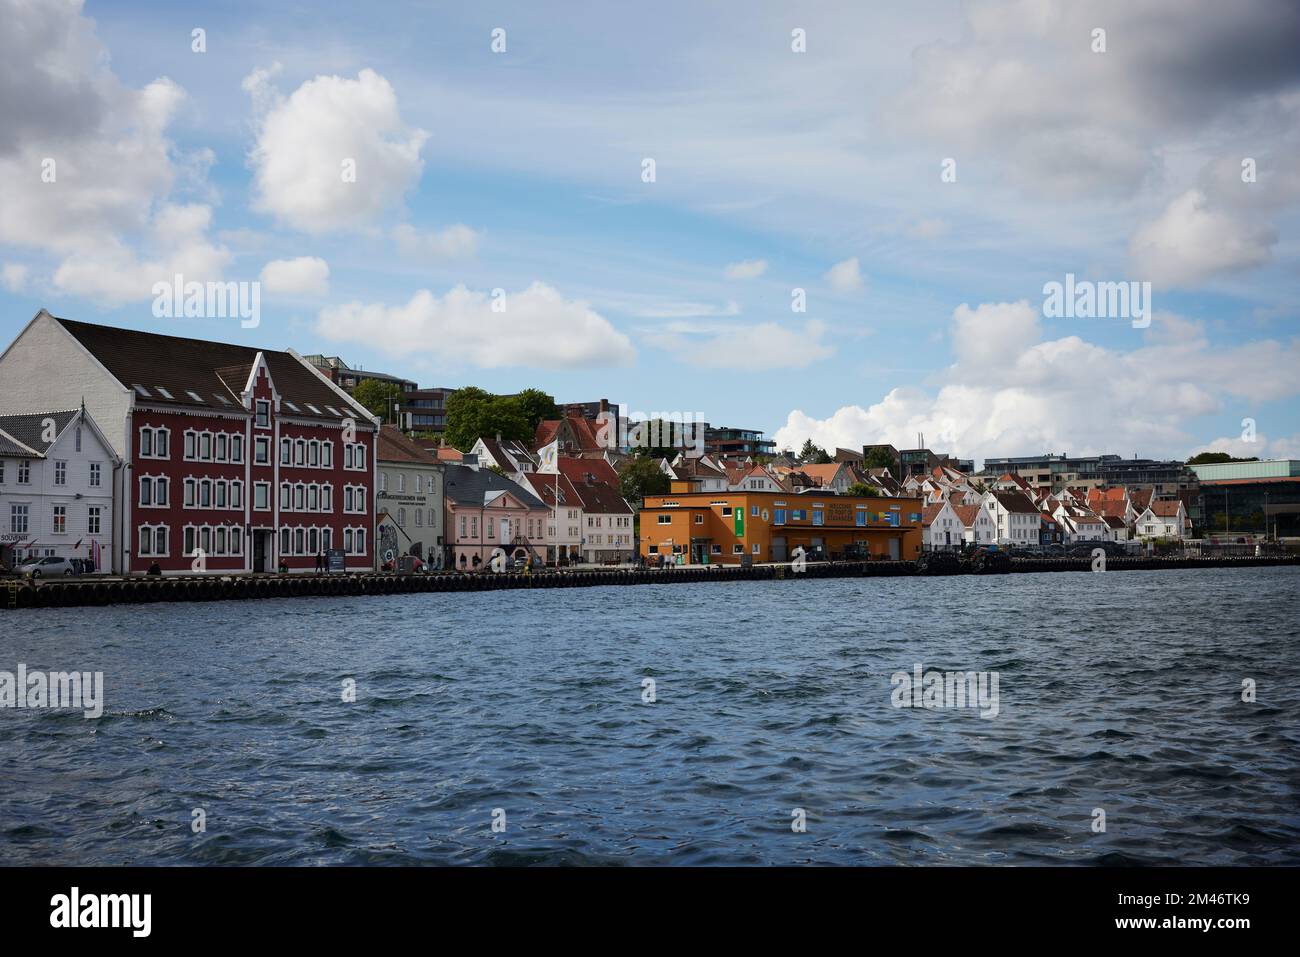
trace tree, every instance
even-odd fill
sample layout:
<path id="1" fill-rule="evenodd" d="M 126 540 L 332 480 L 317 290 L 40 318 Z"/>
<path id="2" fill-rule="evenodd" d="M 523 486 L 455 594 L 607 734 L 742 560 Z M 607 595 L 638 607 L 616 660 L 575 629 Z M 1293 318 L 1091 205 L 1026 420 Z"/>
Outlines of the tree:
<path id="1" fill-rule="evenodd" d="M 446 425 L 444 436 L 446 443 L 463 452 L 469 451 L 480 437 L 493 438 L 500 434 L 500 438 L 521 441 L 530 440 L 535 433 L 514 397 L 496 396 L 474 386 L 456 390 L 446 401 Z"/>
<path id="2" fill-rule="evenodd" d="M 880 497 L 879 489 L 875 486 L 860 482 L 855 482 L 847 489 L 847 494 L 851 496 Z"/>
<path id="3" fill-rule="evenodd" d="M 526 388 L 512 398 L 534 434 L 539 423 L 544 420 L 560 418 L 560 411 L 553 397 L 539 389 Z"/>
<path id="4" fill-rule="evenodd" d="M 888 468 L 892 475 L 898 468 L 898 464 L 895 459 L 887 449 L 882 447 L 873 447 L 867 451 L 864 457 L 863 467 L 868 469 L 875 468 Z"/>
<path id="5" fill-rule="evenodd" d="M 645 496 L 666 494 L 670 487 L 670 479 L 660 468 L 656 461 L 646 458 L 634 458 L 625 466 L 620 476 L 620 492 L 624 498 L 636 508 L 641 509 Z"/>
<path id="6" fill-rule="evenodd" d="M 365 407 L 373 414 L 379 416 L 385 422 L 396 423 L 394 402 L 397 402 L 396 411 L 400 412 L 402 391 L 398 384 L 377 379 L 369 378 L 362 380 L 354 389 L 352 393 L 353 398 Z"/>
<path id="7" fill-rule="evenodd" d="M 799 461 L 803 464 L 812 464 L 816 465 L 825 464 L 829 464 L 832 460 L 824 449 L 814 444 L 810 437 L 804 444 L 799 455 Z"/>
<path id="8" fill-rule="evenodd" d="M 1234 457 L 1225 452 L 1204 452 L 1187 459 L 1187 465 L 1216 464 L 1235 462 L 1258 461 L 1258 457 L 1242 458 Z"/>

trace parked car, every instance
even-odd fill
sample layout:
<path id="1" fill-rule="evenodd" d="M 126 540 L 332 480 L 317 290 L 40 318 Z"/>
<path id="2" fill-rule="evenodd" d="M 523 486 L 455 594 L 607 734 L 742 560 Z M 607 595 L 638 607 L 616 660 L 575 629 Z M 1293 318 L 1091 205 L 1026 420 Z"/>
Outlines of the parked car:
<path id="1" fill-rule="evenodd" d="M 426 563 L 420 558 L 416 556 L 398 556 L 403 559 L 408 558 L 413 564 L 412 571 L 416 573 L 423 573 L 426 569 Z M 385 572 L 392 572 L 396 570 L 397 566 L 398 558 L 394 558 L 384 562 L 380 569 Z"/>
<path id="2" fill-rule="evenodd" d="M 39 578 L 53 576 L 70 576 L 76 573 L 74 566 L 68 558 L 53 556 L 49 556 L 19 565 L 18 572 L 23 575 L 29 575 L 33 578 Z"/>

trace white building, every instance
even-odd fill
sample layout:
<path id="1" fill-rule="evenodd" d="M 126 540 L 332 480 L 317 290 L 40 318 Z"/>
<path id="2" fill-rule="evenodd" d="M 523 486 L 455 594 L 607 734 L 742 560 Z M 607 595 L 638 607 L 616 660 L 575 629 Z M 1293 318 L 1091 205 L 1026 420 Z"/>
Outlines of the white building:
<path id="1" fill-rule="evenodd" d="M 1187 517 L 1185 507 L 1180 499 L 1167 501 L 1161 500 L 1152 501 L 1137 518 L 1134 525 L 1134 535 L 1140 540 L 1163 539 L 1182 540 L 1187 524 Z"/>
<path id="2" fill-rule="evenodd" d="M 962 524 L 963 542 L 975 545 L 994 544 L 997 537 L 995 521 L 989 510 L 977 504 L 952 506 L 954 513 Z"/>
<path id="3" fill-rule="evenodd" d="M 548 565 L 565 564 L 581 556 L 584 520 L 582 500 L 567 477 L 558 473 L 540 473 L 530 472 L 522 475 L 518 483 L 537 497 L 551 512 L 546 521 L 545 558 Z"/>
<path id="4" fill-rule="evenodd" d="M 113 486 L 120 460 L 85 409 L 0 416 L 0 558 L 15 565 L 31 557 L 55 556 L 93 561 L 95 571 L 112 571 L 114 515 Z"/>
<path id="5" fill-rule="evenodd" d="M 922 540 L 923 548 L 927 550 L 943 550 L 959 548 L 965 540 L 965 526 L 949 502 L 944 502 L 924 505 L 922 521 L 923 535 Z"/>
<path id="6" fill-rule="evenodd" d="M 1039 545 L 1041 520 L 1039 509 L 1023 491 L 1008 491 L 990 490 L 984 494 L 980 506 L 993 522 L 996 544 L 1015 546 Z"/>

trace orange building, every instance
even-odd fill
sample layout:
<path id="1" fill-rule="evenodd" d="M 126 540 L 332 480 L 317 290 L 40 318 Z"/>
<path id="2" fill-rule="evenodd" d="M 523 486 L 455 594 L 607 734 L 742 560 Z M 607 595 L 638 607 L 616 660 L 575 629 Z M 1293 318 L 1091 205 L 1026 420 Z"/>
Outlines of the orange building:
<path id="1" fill-rule="evenodd" d="M 688 482 L 673 482 L 671 494 L 646 497 L 640 516 L 640 554 L 652 562 L 659 556 L 686 555 L 684 562 L 738 564 L 747 556 L 753 563 L 790 561 L 797 546 L 811 558 L 823 553 L 827 558 L 862 557 L 914 560 L 921 552 L 923 502 L 918 498 L 891 498 L 807 493 L 798 495 L 782 492 L 690 492 Z"/>

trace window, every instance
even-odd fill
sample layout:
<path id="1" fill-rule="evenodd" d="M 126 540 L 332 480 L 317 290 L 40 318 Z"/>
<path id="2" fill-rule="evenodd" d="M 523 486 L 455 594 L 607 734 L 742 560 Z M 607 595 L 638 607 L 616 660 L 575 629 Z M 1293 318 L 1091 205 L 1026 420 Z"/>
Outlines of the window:
<path id="1" fill-rule="evenodd" d="M 751 517 L 758 517 L 760 513 L 760 508 L 757 504 L 751 507 Z"/>
<path id="2" fill-rule="evenodd" d="M 306 464 L 306 442 L 302 439 L 296 439 L 294 445 L 294 464 L 300 466 Z"/>
<path id="3" fill-rule="evenodd" d="M 228 459 L 229 441 L 229 436 L 225 433 L 218 433 L 216 439 L 216 457 L 218 461 L 225 461 Z"/>
<path id="4" fill-rule="evenodd" d="M 756 542 L 752 544 L 752 548 L 751 550 L 753 555 L 761 555 L 761 548 L 759 543 Z"/>
<path id="5" fill-rule="evenodd" d="M 782 525 L 786 524 L 786 510 L 783 508 L 775 508 L 773 514 L 773 521 L 775 525 Z"/>
<path id="6" fill-rule="evenodd" d="M 824 524 L 824 513 L 822 509 L 814 509 L 812 512 L 812 524 L 819 526 Z"/>
<path id="7" fill-rule="evenodd" d="M 254 509 L 262 510 L 266 510 L 270 508 L 269 501 L 269 491 L 270 487 L 269 483 L 261 482 L 256 482 L 254 485 L 254 494 L 253 505 Z"/>
<path id="8" fill-rule="evenodd" d="M 657 518 L 657 523 L 661 525 L 670 525 L 672 520 L 671 515 L 667 514 L 659 514 Z M 462 517 L 462 524 L 464 520 Z"/>
<path id="9" fill-rule="evenodd" d="M 319 464 L 319 443 L 314 440 L 308 443 L 308 465 L 316 468 Z"/>
<path id="10" fill-rule="evenodd" d="M 11 504 L 10 511 L 10 531 L 16 533 L 28 533 L 29 507 L 27 504 Z"/>
<path id="11" fill-rule="evenodd" d="M 721 544 L 712 544 L 710 547 L 710 553 L 716 555 L 721 555 Z"/>
<path id="12" fill-rule="evenodd" d="M 282 555 L 286 555 L 291 554 L 291 530 L 284 527 L 281 531 L 280 551 Z"/>
<path id="13" fill-rule="evenodd" d="M 212 459 L 212 437 L 211 433 L 205 432 L 200 435 L 199 452 L 199 457 L 203 460 L 207 461 Z"/>
<path id="14" fill-rule="evenodd" d="M 281 510 L 291 510 L 291 505 L 292 487 L 287 483 L 282 483 L 280 487 L 280 506 Z"/>
<path id="15" fill-rule="evenodd" d="M 191 557 L 194 553 L 196 542 L 195 535 L 196 529 L 192 526 L 186 526 L 183 531 L 183 554 Z"/>
<path id="16" fill-rule="evenodd" d="M 235 480 L 230 483 L 230 507 L 233 509 L 239 509 L 243 507 L 243 482 L 239 480 Z"/>
<path id="17" fill-rule="evenodd" d="M 183 483 L 183 503 L 184 507 L 193 507 L 196 503 L 196 480 L 192 478 L 186 478 Z"/>
<path id="18" fill-rule="evenodd" d="M 242 555 L 242 530 L 236 526 L 229 529 L 229 548 L 232 555 Z"/>
<path id="19" fill-rule="evenodd" d="M 199 505 L 204 508 L 211 507 L 212 482 L 207 479 L 200 480 L 198 488 L 199 492 Z"/>
<path id="20" fill-rule="evenodd" d="M 0 484 L 4 484 L 5 476 L 5 465 L 4 460 L 0 459 Z"/>
<path id="21" fill-rule="evenodd" d="M 722 506 L 721 513 L 722 517 L 732 517 L 732 506 Z"/>
<path id="22" fill-rule="evenodd" d="M 67 508 L 63 505 L 57 505 L 53 507 L 53 533 L 58 534 L 65 534 L 67 530 Z"/>
<path id="23" fill-rule="evenodd" d="M 265 436 L 260 436 L 255 438 L 254 453 L 254 464 L 264 465 L 269 464 L 269 451 L 270 439 Z"/>
<path id="24" fill-rule="evenodd" d="M 239 463 L 243 463 L 243 444 L 244 440 L 242 435 L 235 434 L 231 436 L 231 458 L 232 462 Z"/>
<path id="25" fill-rule="evenodd" d="M 256 427 L 261 428 L 269 428 L 270 402 L 266 400 L 256 400 L 255 423 Z"/>
<path id="26" fill-rule="evenodd" d="M 59 486 L 67 485 L 67 461 L 55 461 L 54 485 Z"/>
<path id="27" fill-rule="evenodd" d="M 101 464 L 93 462 L 89 464 L 89 487 L 101 487 Z M 3 469 L 0 465 L 0 482 L 3 482 Z"/>
<path id="28" fill-rule="evenodd" d="M 197 438 L 196 433 L 187 430 L 183 435 L 183 458 L 186 460 L 193 460 L 196 456 L 196 446 Z"/>
<path id="29" fill-rule="evenodd" d="M 405 493 L 405 473 L 399 472 L 397 477 L 398 481 L 398 487 L 397 491 L 400 493 Z"/>
<path id="30" fill-rule="evenodd" d="M 740 555 L 738 554 L 743 554 L 743 544 L 739 543 L 735 543 L 733 546 L 733 554 Z"/>
<path id="31" fill-rule="evenodd" d="M 102 509 L 98 506 L 90 506 L 88 510 L 87 530 L 88 534 L 95 535 L 101 534 L 101 515 Z"/>
<path id="32" fill-rule="evenodd" d="M 704 523 L 702 514 L 696 514 L 694 517 L 694 524 L 698 525 L 702 525 Z"/>
<path id="33" fill-rule="evenodd" d="M 326 441 L 321 443 L 321 465 L 325 468 L 332 468 L 332 456 L 333 442 Z"/>

